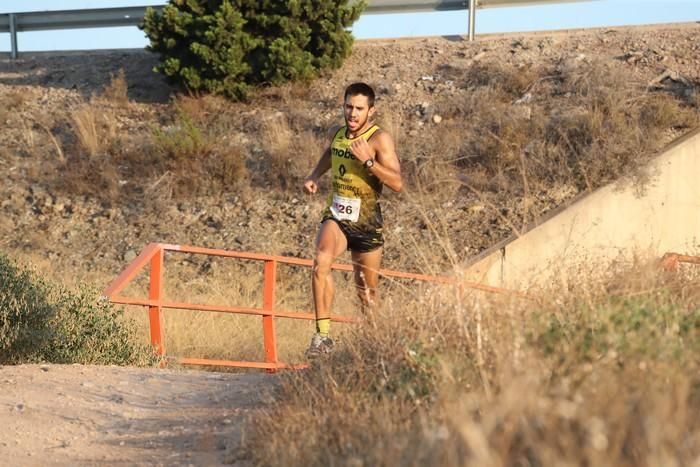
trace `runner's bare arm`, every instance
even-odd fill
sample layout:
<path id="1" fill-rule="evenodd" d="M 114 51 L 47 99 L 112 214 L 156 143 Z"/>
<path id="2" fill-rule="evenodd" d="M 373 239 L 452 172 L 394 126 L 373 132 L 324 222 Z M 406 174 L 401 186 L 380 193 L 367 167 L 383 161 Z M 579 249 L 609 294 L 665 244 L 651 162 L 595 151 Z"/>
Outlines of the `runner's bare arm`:
<path id="1" fill-rule="evenodd" d="M 368 142 L 363 139 L 359 139 L 352 144 L 352 151 L 356 158 L 364 163 L 368 158 L 374 158 L 375 162 L 373 166 L 368 170 L 379 179 L 385 185 L 396 192 L 400 192 L 403 185 L 398 157 L 395 151 L 395 146 L 393 140 L 389 134 L 381 130 Z"/>
<path id="2" fill-rule="evenodd" d="M 323 174 L 331 169 L 331 163 L 330 142 L 319 159 L 315 167 L 309 176 L 305 180 L 303 186 L 304 192 L 308 194 L 315 194 L 318 190 L 318 181 Z M 329 129 L 329 138 L 331 140 L 340 127 L 336 127 Z"/>

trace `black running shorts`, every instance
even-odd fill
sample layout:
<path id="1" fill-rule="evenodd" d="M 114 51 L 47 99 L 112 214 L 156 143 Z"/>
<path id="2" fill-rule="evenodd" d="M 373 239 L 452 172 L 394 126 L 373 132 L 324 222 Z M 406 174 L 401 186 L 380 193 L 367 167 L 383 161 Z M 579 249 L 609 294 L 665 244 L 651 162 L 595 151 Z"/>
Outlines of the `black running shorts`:
<path id="1" fill-rule="evenodd" d="M 383 246 L 384 242 L 382 228 L 375 229 L 368 231 L 353 228 L 352 224 L 343 221 L 339 221 L 331 216 L 325 216 L 320 224 L 322 224 L 329 220 L 335 222 L 345 236 L 347 241 L 347 249 L 354 252 L 363 253 L 372 251 Z"/>

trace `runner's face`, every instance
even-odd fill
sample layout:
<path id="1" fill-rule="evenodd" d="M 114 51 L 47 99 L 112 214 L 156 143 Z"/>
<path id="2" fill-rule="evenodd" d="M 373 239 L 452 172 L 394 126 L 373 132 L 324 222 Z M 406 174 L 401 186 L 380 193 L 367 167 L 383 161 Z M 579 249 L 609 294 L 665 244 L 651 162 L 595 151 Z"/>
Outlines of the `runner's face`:
<path id="1" fill-rule="evenodd" d="M 374 114 L 374 107 L 369 107 L 367 96 L 358 94 L 356 95 L 348 96 L 344 104 L 344 117 L 348 128 L 350 132 L 355 132 L 363 130 L 367 124 L 369 119 Z"/>

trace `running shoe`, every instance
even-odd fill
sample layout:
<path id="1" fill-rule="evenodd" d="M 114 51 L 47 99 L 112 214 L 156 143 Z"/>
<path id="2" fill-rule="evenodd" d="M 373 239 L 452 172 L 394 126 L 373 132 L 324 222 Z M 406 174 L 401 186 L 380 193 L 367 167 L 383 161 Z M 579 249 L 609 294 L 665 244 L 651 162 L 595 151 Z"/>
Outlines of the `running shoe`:
<path id="1" fill-rule="evenodd" d="M 321 333 L 315 333 L 312 337 L 309 348 L 307 349 L 306 354 L 307 358 L 314 358 L 325 354 L 329 354 L 333 349 L 334 344 L 332 340 L 328 337 L 324 337 L 319 334 Z"/>

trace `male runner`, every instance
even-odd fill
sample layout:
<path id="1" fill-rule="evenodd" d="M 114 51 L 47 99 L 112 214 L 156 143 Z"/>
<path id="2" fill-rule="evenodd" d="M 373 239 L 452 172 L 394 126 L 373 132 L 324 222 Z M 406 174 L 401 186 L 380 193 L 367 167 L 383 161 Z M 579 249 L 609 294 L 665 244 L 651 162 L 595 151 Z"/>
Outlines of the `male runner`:
<path id="1" fill-rule="evenodd" d="M 350 250 L 358 296 L 361 301 L 363 313 L 371 313 L 376 305 L 378 276 L 381 260 L 383 242 L 382 227 L 383 223 L 379 199 L 384 184 L 397 193 L 403 188 L 400 167 L 393 140 L 390 135 L 371 122 L 375 109 L 374 105 L 375 95 L 373 89 L 365 83 L 353 83 L 345 89 L 343 106 L 345 125 L 333 128 L 329 133 L 330 143 L 302 187 L 307 194 L 317 194 L 319 178 L 330 169 L 332 176 L 332 188 L 316 240 L 312 281 L 317 331 L 313 336 L 307 354 L 311 358 L 331 351 L 333 343 L 329 336 L 331 307 L 334 291 L 330 266 L 343 251 Z"/>

